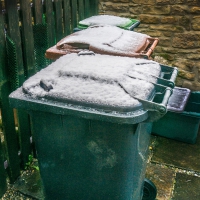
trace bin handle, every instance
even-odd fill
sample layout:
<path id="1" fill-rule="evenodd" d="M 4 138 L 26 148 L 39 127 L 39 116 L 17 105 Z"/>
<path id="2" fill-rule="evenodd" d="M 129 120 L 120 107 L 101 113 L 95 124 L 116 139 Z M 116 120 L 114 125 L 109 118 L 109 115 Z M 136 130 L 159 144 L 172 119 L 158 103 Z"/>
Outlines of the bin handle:
<path id="1" fill-rule="evenodd" d="M 78 56 L 85 55 L 94 55 L 95 57 L 95 53 L 92 51 L 86 50 L 82 50 L 84 51 L 80 51 L 78 54 Z"/>
<path id="2" fill-rule="evenodd" d="M 136 99 L 140 102 L 142 103 L 144 109 L 152 111 L 154 111 L 158 112 L 163 115 L 167 112 L 167 105 L 169 98 L 171 95 L 173 91 L 173 89 L 169 87 L 168 87 L 158 84 L 152 82 L 148 82 L 154 85 L 155 90 L 155 94 L 153 100 L 157 94 L 158 95 L 163 96 L 162 102 L 160 103 L 154 102 L 149 100 L 145 100 L 137 97 L 130 94 L 123 85 L 123 84 L 117 81 L 118 85 L 119 83 L 120 87 L 122 87 L 124 91 L 130 95 L 132 97 Z M 131 77 L 130 75 L 127 75 L 128 77 L 136 79 L 135 77 Z"/>
<path id="3" fill-rule="evenodd" d="M 174 69 L 171 76 L 170 81 L 173 82 L 174 85 L 174 83 L 178 73 L 178 69 L 176 68 L 174 68 Z"/>
<path id="4" fill-rule="evenodd" d="M 153 52 L 158 43 L 159 39 L 157 38 L 148 38 L 149 40 L 153 40 L 153 42 L 151 46 L 149 48 L 146 54 L 145 54 L 149 59 L 150 56 Z"/>
<path id="5" fill-rule="evenodd" d="M 137 97 L 133 97 L 136 99 L 141 102 L 145 110 L 146 109 L 151 111 L 155 111 L 158 112 L 163 115 L 167 112 L 167 105 L 170 95 L 171 97 L 172 92 L 172 88 L 167 87 L 165 90 L 165 93 L 163 99 L 161 103 L 157 103 L 152 101 L 144 100 Z"/>

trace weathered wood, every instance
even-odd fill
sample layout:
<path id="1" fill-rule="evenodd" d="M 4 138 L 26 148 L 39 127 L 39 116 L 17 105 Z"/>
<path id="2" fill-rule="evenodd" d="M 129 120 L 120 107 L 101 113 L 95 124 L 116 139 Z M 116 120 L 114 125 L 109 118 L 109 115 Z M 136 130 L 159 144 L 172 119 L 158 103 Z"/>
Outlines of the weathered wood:
<path id="1" fill-rule="evenodd" d="M 85 4 L 84 9 L 84 14 L 85 18 L 88 18 L 90 15 L 90 0 L 84 0 Z"/>
<path id="2" fill-rule="evenodd" d="M 77 28 L 77 0 L 71 0 L 71 19 L 72 31 L 76 26 Z"/>
<path id="3" fill-rule="evenodd" d="M 18 138 L 15 129 L 15 124 L 14 119 L 13 110 L 11 107 L 10 109 L 8 95 L 9 95 L 11 90 L 10 86 L 11 85 L 7 82 L 3 84 L 1 92 L 2 100 L 1 112 L 2 114 L 2 121 L 4 136 L 7 151 L 8 165 L 8 172 L 9 178 L 11 183 L 13 183 L 20 174 L 20 160 L 18 154 L 19 149 L 18 146 Z"/>
<path id="4" fill-rule="evenodd" d="M 21 37 L 19 27 L 19 19 L 17 9 L 17 2 L 16 0 L 12 0 L 8 3 L 7 1 L 5 2 L 7 14 L 8 22 L 8 33 L 12 40 L 13 40 L 15 47 L 16 61 L 17 71 L 15 71 L 16 69 L 12 65 L 8 67 L 15 72 L 12 73 L 17 73 L 20 87 L 23 83 L 25 79 L 24 66 L 23 61 L 22 50 Z M 27 156 L 30 152 L 27 146 L 28 143 L 26 138 L 25 140 L 24 138 L 29 136 L 30 132 L 29 122 L 28 120 L 28 116 L 25 112 L 25 116 L 20 115 L 18 116 L 19 132 L 19 136 L 24 139 L 22 139 L 20 145 L 21 150 L 22 154 L 22 165 L 24 165 L 29 157 Z M 6 112 L 6 110 L 4 114 L 5 118 L 5 122 L 8 126 L 7 131 L 7 146 L 11 143 L 9 139 L 14 133 L 15 127 L 13 129 L 13 122 L 7 117 Z M 22 22 L 29 20 L 25 23 L 28 29 L 32 24 L 27 25 L 29 21 L 30 24 L 30 16 L 27 15 L 24 10 L 25 10 L 27 6 L 25 2 L 25 7 L 22 6 L 23 10 L 22 18 L 24 13 L 24 20 L 22 19 Z M 12 119 L 13 118 L 13 114 L 12 110 L 9 106 L 8 99 L 8 97 L 4 96 L 4 104 L 2 104 L 7 110 L 11 109 L 9 115 Z M 26 42 L 26 47 L 25 52 L 28 52 L 29 44 L 26 40 L 27 39 L 26 32 L 30 31 L 25 29 L 23 31 L 22 29 L 23 35 L 23 37 Z M 18 174 L 18 170 L 10 174 L 10 180 L 14 182 L 14 180 Z M 25 63 L 28 65 L 32 62 L 34 62 L 32 57 L 26 59 Z M 18 164 L 18 162 L 13 163 L 11 159 L 10 164 L 10 169 Z M 10 91 L 5 92 L 8 96 L 10 92 L 11 92 L 11 88 L 5 87 Z M 32 49 L 33 49 L 33 38 L 31 42 Z M 24 146 L 27 148 L 24 153 Z M 12 57 L 12 51 L 11 53 L 10 51 L 11 55 L 7 55 Z M 13 159 L 10 153 L 9 158 L 11 157 Z M 29 6 L 29 12 L 30 10 L 30 4 Z M 3 112 L 2 114 L 2 119 L 3 117 Z M 12 169 L 11 172 L 15 170 Z M 33 56 L 34 55 L 32 50 L 32 52 Z M 18 169 L 18 166 L 15 168 Z M 19 151 L 17 150 L 15 149 L 15 151 Z M 14 149 L 13 152 L 11 153 L 14 153 Z M 28 55 L 29 57 L 29 52 Z M 13 130 L 8 130 L 11 129 Z"/>
<path id="5" fill-rule="evenodd" d="M 64 32 L 64 36 L 65 36 L 71 33 L 71 25 L 70 21 L 71 19 L 70 15 L 71 17 L 70 4 L 70 0 L 63 0 L 63 16 Z"/>
<path id="6" fill-rule="evenodd" d="M 78 0 L 78 22 L 82 20 L 83 18 L 84 20 L 84 0 Z"/>
<path id="7" fill-rule="evenodd" d="M 6 180 L 6 173 L 4 167 L 4 160 L 2 148 L 1 141 L 1 137 L 0 140 L 0 181 L 1 179 L 0 184 L 0 198 L 3 196 L 6 191 L 7 187 Z"/>
<path id="8" fill-rule="evenodd" d="M 35 65 L 34 46 L 33 34 L 32 25 L 32 16 L 30 2 L 26 0 L 20 0 L 21 9 L 22 21 L 21 29 L 22 31 L 22 43 L 23 47 L 24 65 L 26 70 L 26 74 L 27 78 L 35 74 L 36 70 L 35 69 Z"/>
<path id="9" fill-rule="evenodd" d="M 34 23 L 37 24 L 41 24 L 42 22 L 43 13 L 42 6 L 42 0 L 33 0 L 33 4 L 34 16 Z"/>
<path id="10" fill-rule="evenodd" d="M 8 24 L 8 33 L 11 38 L 14 42 L 16 46 L 17 51 L 16 52 L 16 60 L 18 68 L 19 85 L 22 85 L 25 79 L 24 78 L 24 69 L 22 52 L 21 43 L 21 37 L 19 27 L 19 18 L 17 10 L 17 0 L 11 0 L 9 1 L 5 1 L 5 5 L 7 14 Z"/>
<path id="11" fill-rule="evenodd" d="M 55 19 L 56 35 L 56 40 L 57 42 L 61 40 L 63 37 L 63 30 L 62 15 L 62 0 L 54 0 L 55 14 Z"/>
<path id="12" fill-rule="evenodd" d="M 0 47 L 1 45 L 0 52 L 0 59 L 1 57 L 0 64 L 0 92 L 6 78 L 5 72 L 6 66 L 6 49 L 5 42 L 4 25 L 4 19 L 2 11 L 2 2 L 0 2 Z M 4 157 L 5 157 L 3 152 L 1 142 L 1 137 L 0 140 L 0 199 L 6 191 L 7 187 L 6 180 L 6 173 L 4 167 Z M 1 95 L 1 91 L 0 93 Z M 1 100 L 2 101 L 2 97 Z M 0 103 L 2 104 L 2 102 Z"/>
<path id="13" fill-rule="evenodd" d="M 46 0 L 44 1 L 45 11 L 45 16 L 48 29 L 48 41 L 49 47 L 53 46 L 56 42 L 55 33 L 55 24 L 54 17 L 53 8 L 53 4 L 51 0 Z"/>
<path id="14" fill-rule="evenodd" d="M 98 10 L 99 0 L 90 0 L 90 14 L 91 16 L 96 15 L 98 14 Z"/>

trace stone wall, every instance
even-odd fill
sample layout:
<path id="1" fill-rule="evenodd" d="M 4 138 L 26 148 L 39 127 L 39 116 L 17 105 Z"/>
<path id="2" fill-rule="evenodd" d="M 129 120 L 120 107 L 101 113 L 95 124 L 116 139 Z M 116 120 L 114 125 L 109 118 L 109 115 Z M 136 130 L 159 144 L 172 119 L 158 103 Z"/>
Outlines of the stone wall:
<path id="1" fill-rule="evenodd" d="M 169 65 L 179 67 L 179 75 L 176 82 L 177 86 L 185 87 L 194 91 L 196 90 L 200 90 L 200 0 L 100 0 L 100 13 L 110 14 L 138 19 L 141 21 L 140 26 L 134 31 L 145 33 L 153 37 L 159 37 L 159 43 L 154 52 L 153 56 L 160 56 L 168 61 Z"/>

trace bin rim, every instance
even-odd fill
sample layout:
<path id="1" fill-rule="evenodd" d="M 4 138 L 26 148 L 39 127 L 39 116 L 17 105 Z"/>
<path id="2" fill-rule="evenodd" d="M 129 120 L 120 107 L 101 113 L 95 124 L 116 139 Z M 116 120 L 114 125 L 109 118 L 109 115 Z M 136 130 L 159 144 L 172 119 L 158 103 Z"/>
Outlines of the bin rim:
<path id="1" fill-rule="evenodd" d="M 107 121 L 115 123 L 128 124 L 134 124 L 142 122 L 148 119 L 148 112 L 147 110 L 139 109 L 135 111 L 122 113 L 114 111 L 106 112 L 103 110 L 98 110 L 93 108 L 74 105 L 69 104 L 60 102 L 52 101 L 54 100 L 35 99 L 23 93 L 22 87 L 20 87 L 9 95 L 9 100 L 11 107 L 15 108 L 19 109 L 18 108 L 26 110 L 30 113 L 33 111 L 44 112 L 48 112 L 56 114 L 65 115 L 71 115 L 81 117 L 88 119 Z"/>

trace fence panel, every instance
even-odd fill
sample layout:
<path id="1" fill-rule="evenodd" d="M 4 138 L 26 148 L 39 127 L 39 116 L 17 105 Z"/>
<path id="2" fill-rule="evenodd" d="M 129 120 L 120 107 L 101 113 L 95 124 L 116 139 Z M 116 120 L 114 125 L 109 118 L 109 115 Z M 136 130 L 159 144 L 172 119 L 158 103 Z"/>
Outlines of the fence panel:
<path id="1" fill-rule="evenodd" d="M 77 28 L 77 0 L 71 0 L 71 21 L 72 31 L 76 26 Z"/>
<path id="2" fill-rule="evenodd" d="M 25 79 L 25 76 L 24 63 L 32 66 L 33 58 L 28 59 L 27 58 L 25 62 L 24 61 L 23 53 L 29 50 L 31 51 L 31 47 L 33 48 L 33 46 L 34 45 L 30 46 L 26 40 L 28 40 L 27 33 L 30 35 L 29 30 L 22 30 L 22 34 L 25 39 L 21 39 L 21 35 L 20 28 L 21 23 L 24 22 L 25 26 L 28 28 L 27 24 L 29 20 L 29 24 L 30 22 L 30 16 L 28 21 L 24 20 L 26 19 L 28 15 L 27 15 L 24 10 L 23 12 L 25 19 L 21 21 L 19 19 L 19 15 L 17 5 L 17 1 L 15 0 L 11 0 L 11 2 L 5 2 L 7 15 L 8 30 L 7 33 L 10 37 L 13 42 L 13 51 L 7 51 L 8 57 L 9 57 L 9 67 L 11 74 L 8 75 L 13 76 L 13 73 L 17 75 L 14 76 L 18 78 L 15 83 L 12 83 L 12 85 L 16 85 L 12 88 L 6 86 L 4 89 L 8 89 L 7 96 L 14 89 L 22 85 Z M 19 133 L 20 149 L 22 161 L 22 166 L 25 166 L 25 164 L 28 160 L 28 159 L 27 155 L 30 154 L 30 138 L 30 134 L 29 117 L 27 113 L 26 113 L 22 110 L 18 110 L 17 112 L 18 126 Z M 14 53 L 16 56 L 16 69 L 15 66 L 10 61 L 12 57 Z M 22 50 L 22 41 L 24 42 L 25 41 L 25 44 L 29 47 L 24 46 L 23 51 Z M 9 104 L 6 104 L 6 101 L 9 99 L 5 97 L 5 103 L 9 108 Z M 12 166 L 12 162 L 8 165 L 13 168 L 16 164 Z M 10 177 L 11 181 L 14 177 Z M 8 139 L 9 138 L 11 136 L 7 135 Z M 29 12 L 30 10 L 30 4 L 29 6 Z M 12 122 L 10 122 L 12 126 L 13 126 Z M 22 9 L 26 9 L 27 5 L 26 7 Z M 8 132 L 7 134 L 8 134 L 12 134 Z M 13 82 L 13 80 L 10 81 Z"/>
<path id="3" fill-rule="evenodd" d="M 55 26 L 56 36 L 56 40 L 57 42 L 61 40 L 63 37 L 63 32 L 62 13 L 63 13 L 62 10 L 62 0 L 54 0 L 55 20 Z"/>
<path id="4" fill-rule="evenodd" d="M 31 152 L 31 148 L 30 139 L 31 135 L 30 126 L 30 122 L 28 114 L 22 110 L 17 110 L 17 118 L 19 131 L 15 131 L 16 122 L 13 114 L 13 110 L 9 105 L 9 101 L 8 97 L 11 92 L 23 84 L 23 82 L 37 71 L 47 66 L 50 62 L 46 59 L 44 55 L 47 48 L 54 45 L 59 40 L 72 32 L 73 28 L 77 27 L 78 21 L 90 16 L 97 11 L 96 5 L 97 1 L 91 0 L 37 0 L 33 0 L 30 5 L 30 1 L 24 0 L 10 0 L 5 2 L 5 14 L 2 13 L 2 1 L 0 1 L 0 58 L 0 102 L 3 127 L 4 140 L 6 147 L 6 154 L 2 155 L 1 146 L 0 150 L 0 197 L 6 191 L 5 170 L 3 164 L 4 158 L 7 158 L 8 164 L 7 172 L 11 183 L 13 183 L 20 174 L 21 166 L 25 167 L 25 164 L 28 160 L 28 156 Z M 4 31 L 4 26 L 6 23 L 6 38 Z"/>
<path id="5" fill-rule="evenodd" d="M 84 10 L 84 14 L 85 16 L 84 17 L 86 18 L 90 16 L 90 0 L 84 0 L 85 5 Z"/>
<path id="6" fill-rule="evenodd" d="M 53 5 L 52 1 L 48 0 L 45 0 L 44 3 L 45 17 L 48 29 L 48 38 L 49 42 L 48 40 L 49 47 L 54 45 L 56 41 L 55 40 L 55 23 L 54 18 Z"/>
<path id="7" fill-rule="evenodd" d="M 70 5 L 70 0 L 63 0 L 63 20 L 64 32 L 64 36 L 65 36 L 71 33 L 71 27 L 70 18 L 71 14 Z"/>
<path id="8" fill-rule="evenodd" d="M 33 9 L 34 23 L 37 24 L 42 24 L 43 20 L 43 11 L 42 0 L 33 0 Z"/>
<path id="9" fill-rule="evenodd" d="M 4 25 L 4 19 L 2 9 L 3 11 L 2 5 L 0 2 L 0 47 L 1 45 L 0 52 L 0 59 L 1 57 L 0 64 L 0 92 L 1 90 L 2 92 L 2 87 L 6 80 L 5 81 L 6 76 L 5 72 L 6 66 L 6 49 L 5 42 Z M 1 136 L 0 138 L 0 198 L 2 197 L 5 192 L 7 188 L 6 181 L 6 173 L 4 167 L 5 155 L 3 154 L 1 142 Z M 0 94 L 0 105 L 2 105 L 2 98 Z M 1 95 L 1 92 L 0 93 Z"/>
<path id="10" fill-rule="evenodd" d="M 0 140 L 0 181 L 1 179 L 0 184 L 0 198 L 3 196 L 6 191 L 7 187 L 6 180 L 6 173 L 4 167 L 4 159 L 3 155 L 1 141 L 1 137 Z"/>
<path id="11" fill-rule="evenodd" d="M 78 0 L 78 21 L 79 21 L 85 18 L 84 15 L 84 6 L 85 8 L 84 4 L 84 0 Z"/>

